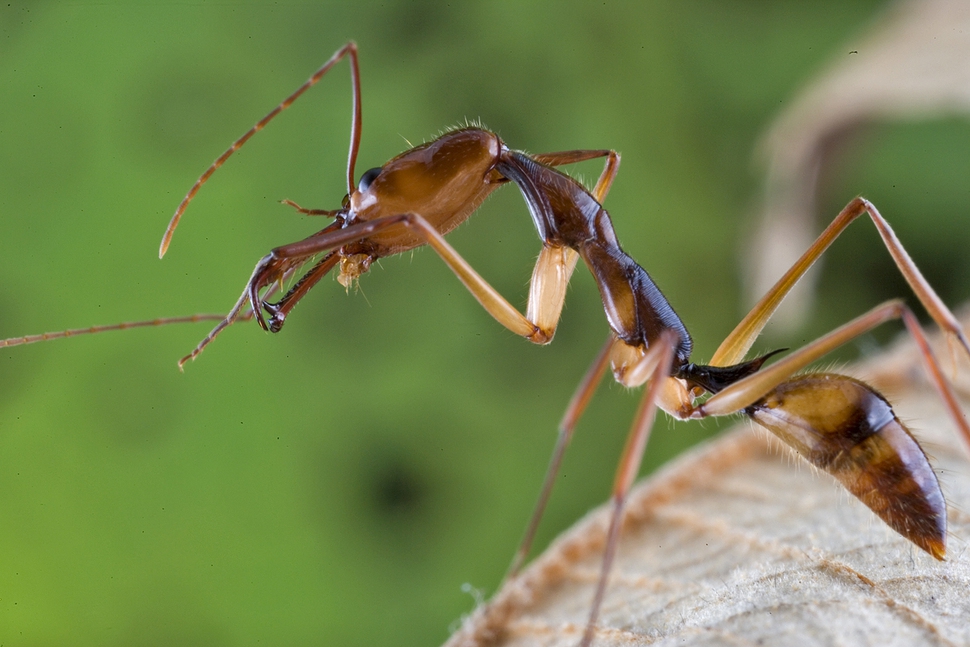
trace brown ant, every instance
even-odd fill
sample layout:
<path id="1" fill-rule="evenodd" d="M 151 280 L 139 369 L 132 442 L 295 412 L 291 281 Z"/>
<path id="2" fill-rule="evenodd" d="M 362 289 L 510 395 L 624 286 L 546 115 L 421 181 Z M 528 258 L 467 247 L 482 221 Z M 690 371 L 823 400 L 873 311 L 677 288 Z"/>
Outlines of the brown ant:
<path id="1" fill-rule="evenodd" d="M 339 265 L 338 281 L 346 287 L 367 271 L 375 260 L 429 244 L 486 310 L 504 327 L 536 344 L 552 341 L 564 303 L 567 284 L 580 257 L 589 268 L 599 289 L 611 331 L 567 408 L 539 499 L 508 575 L 514 578 L 527 555 L 574 428 L 609 365 L 616 380 L 627 387 L 647 385 L 618 465 L 612 496 L 613 508 L 598 585 L 581 645 L 590 646 L 617 545 L 625 498 L 636 477 L 657 407 L 682 420 L 743 413 L 777 435 L 812 464 L 830 473 L 897 532 L 939 560 L 945 556 L 946 508 L 938 481 L 924 453 L 883 396 L 856 379 L 833 373 L 796 373 L 836 348 L 887 321 L 900 318 L 918 344 L 928 374 L 965 439 L 970 443 L 970 429 L 912 311 L 899 300 L 888 301 L 764 369 L 769 354 L 744 362 L 745 355 L 785 295 L 839 234 L 859 216 L 869 215 L 903 276 L 934 321 L 970 356 L 970 345 L 955 317 L 932 290 L 875 206 L 860 197 L 851 201 L 805 253 L 724 340 L 707 365 L 690 363 L 692 340 L 685 326 L 646 271 L 620 248 L 608 212 L 601 206 L 617 173 L 621 157 L 613 150 L 580 150 L 531 155 L 509 149 L 496 134 L 478 126 L 460 128 L 407 151 L 354 180 L 361 129 L 360 84 L 356 44 L 345 44 L 309 79 L 226 150 L 198 179 L 176 210 L 161 243 L 160 256 L 164 256 L 180 218 L 197 191 L 234 152 L 345 57 L 350 60 L 353 95 L 353 116 L 347 172 L 347 191 L 338 210 L 306 209 L 284 200 L 302 214 L 331 217 L 334 222 L 306 239 L 275 248 L 258 262 L 236 305 L 179 365 L 197 356 L 221 331 L 239 319 L 254 317 L 262 328 L 277 333 L 296 304 L 324 276 Z M 492 191 L 510 181 L 519 187 L 543 243 L 532 277 L 524 316 L 479 275 L 443 237 L 471 215 Z M 0 341 L 0 347 L 115 329 L 211 319 L 211 314 L 50 333 Z M 604 157 L 605 168 L 591 191 L 554 167 Z M 277 288 L 317 256 L 316 261 L 277 302 L 268 301 Z"/>

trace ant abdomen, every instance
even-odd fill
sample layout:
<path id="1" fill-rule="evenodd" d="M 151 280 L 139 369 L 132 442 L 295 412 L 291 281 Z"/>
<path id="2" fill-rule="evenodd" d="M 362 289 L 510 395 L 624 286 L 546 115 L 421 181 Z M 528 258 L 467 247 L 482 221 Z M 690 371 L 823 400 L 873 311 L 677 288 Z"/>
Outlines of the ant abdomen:
<path id="1" fill-rule="evenodd" d="M 937 478 L 920 446 L 896 416 L 886 399 L 863 382 L 841 375 L 816 373 L 797 376 L 781 384 L 765 397 L 745 410 L 753 419 L 777 435 L 811 463 L 834 476 L 844 487 L 884 520 L 889 526 L 939 560 L 945 556 L 946 512 L 945 503 Z"/>

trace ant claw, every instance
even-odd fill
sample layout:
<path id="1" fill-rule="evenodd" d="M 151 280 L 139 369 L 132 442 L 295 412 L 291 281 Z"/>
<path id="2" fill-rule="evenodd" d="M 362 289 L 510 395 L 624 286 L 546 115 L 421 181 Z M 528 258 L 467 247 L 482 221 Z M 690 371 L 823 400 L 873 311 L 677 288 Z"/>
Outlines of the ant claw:
<path id="1" fill-rule="evenodd" d="M 246 295 L 255 318 L 263 330 L 272 330 L 267 325 L 263 313 L 264 307 L 271 315 L 275 312 L 270 309 L 270 305 L 260 298 L 261 289 L 275 281 L 274 275 L 278 273 L 277 268 L 273 268 L 272 263 L 276 259 L 272 251 L 258 262 L 248 283 L 245 294 Z"/>
<path id="2" fill-rule="evenodd" d="M 267 323 L 264 328 L 273 333 L 277 333 L 282 329 L 286 315 L 279 306 L 279 304 L 272 304 L 267 302 L 263 302 L 262 305 L 263 310 L 270 315 Z"/>

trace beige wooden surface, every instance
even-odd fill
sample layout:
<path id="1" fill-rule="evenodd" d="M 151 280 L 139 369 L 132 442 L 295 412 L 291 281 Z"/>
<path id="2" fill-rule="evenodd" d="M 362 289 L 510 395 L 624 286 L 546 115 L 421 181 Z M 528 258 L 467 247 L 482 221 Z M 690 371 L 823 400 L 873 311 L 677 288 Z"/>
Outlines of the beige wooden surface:
<path id="1" fill-rule="evenodd" d="M 970 464 L 967 452 L 923 373 L 911 344 L 905 343 L 865 365 L 848 371 L 883 390 L 930 456 L 948 500 L 949 529 L 947 561 L 939 563 L 891 531 L 863 505 L 844 492 L 828 475 L 816 472 L 752 423 L 743 422 L 717 439 L 690 452 L 637 486 L 631 497 L 619 551 L 594 642 L 597 647 L 620 645 L 970 645 Z M 522 575 L 469 617 L 446 645 L 450 647 L 479 645 L 536 646 L 575 645 L 581 636 L 598 573 L 608 512 L 600 507 L 558 538 Z M 957 388 L 965 409 L 969 409 L 970 367 L 965 359 L 958 362 Z M 945 345 L 940 356 L 945 367 L 954 367 Z"/>

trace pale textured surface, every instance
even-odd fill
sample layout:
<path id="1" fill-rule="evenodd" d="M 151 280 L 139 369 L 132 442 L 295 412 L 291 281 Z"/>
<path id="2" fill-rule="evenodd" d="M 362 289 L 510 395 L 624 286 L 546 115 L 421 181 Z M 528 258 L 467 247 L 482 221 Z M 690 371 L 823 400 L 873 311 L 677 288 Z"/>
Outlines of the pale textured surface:
<path id="1" fill-rule="evenodd" d="M 641 484 L 633 492 L 616 562 L 594 643 L 598 647 L 614 645 L 970 645 L 970 514 L 970 467 L 966 451 L 923 373 L 914 350 L 907 343 L 854 372 L 886 392 L 929 454 L 948 498 L 949 531 L 947 561 L 939 563 L 897 535 L 826 475 L 817 473 L 748 422 L 688 454 Z M 560 537 L 517 581 L 501 590 L 489 605 L 476 611 L 446 645 L 450 647 L 478 645 L 541 646 L 575 645 L 581 636 L 599 569 L 607 511 L 601 507 Z M 966 408 L 970 372 L 963 358 L 957 387 Z M 944 347 L 942 361 L 952 366 Z"/>

